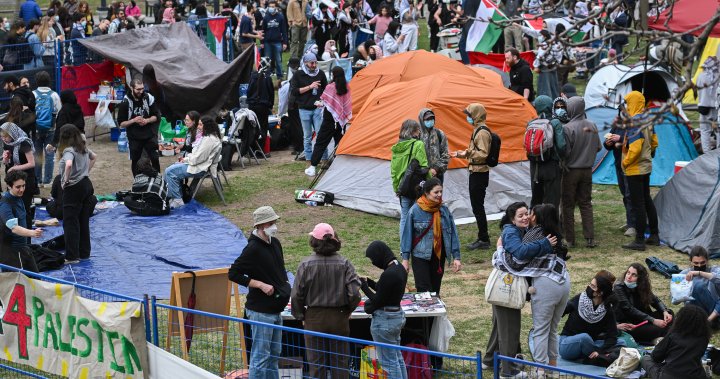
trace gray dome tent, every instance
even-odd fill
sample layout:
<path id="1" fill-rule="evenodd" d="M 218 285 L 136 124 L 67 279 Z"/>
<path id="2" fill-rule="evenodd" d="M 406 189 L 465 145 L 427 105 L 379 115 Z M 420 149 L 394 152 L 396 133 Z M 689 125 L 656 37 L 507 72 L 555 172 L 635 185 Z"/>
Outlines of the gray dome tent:
<path id="1" fill-rule="evenodd" d="M 658 213 L 660 238 L 672 248 L 687 253 L 696 245 L 704 246 L 711 254 L 720 257 L 720 149 L 703 155 L 694 160 L 671 178 L 654 199 Z"/>

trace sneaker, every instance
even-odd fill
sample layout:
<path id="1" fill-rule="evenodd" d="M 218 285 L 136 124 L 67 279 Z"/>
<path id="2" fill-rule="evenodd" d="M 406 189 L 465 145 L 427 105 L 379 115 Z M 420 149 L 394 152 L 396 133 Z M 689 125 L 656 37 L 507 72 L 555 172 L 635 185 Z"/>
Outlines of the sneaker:
<path id="1" fill-rule="evenodd" d="M 74 264 L 80 263 L 80 260 L 76 259 L 66 259 L 64 262 L 65 265 Z"/>
<path id="2" fill-rule="evenodd" d="M 481 249 L 485 250 L 490 248 L 490 243 L 486 241 L 478 240 L 466 246 L 466 249 L 471 250 L 476 250 Z"/>
<path id="3" fill-rule="evenodd" d="M 481 366 L 482 370 L 492 370 L 492 367 L 485 364 L 486 363 L 481 363 Z"/>
<path id="4" fill-rule="evenodd" d="M 316 174 L 316 170 L 315 166 L 310 166 L 304 170 L 304 173 L 308 176 L 314 177 Z"/>
<path id="5" fill-rule="evenodd" d="M 650 245 L 656 246 L 660 246 L 660 242 L 658 234 L 652 234 L 645 240 L 645 244 Z"/>
<path id="6" fill-rule="evenodd" d="M 586 247 L 589 248 L 593 248 L 598 246 L 597 243 L 595 243 L 593 238 L 589 238 L 587 239 L 586 240 Z"/>
<path id="7" fill-rule="evenodd" d="M 527 379 L 528 377 L 527 373 L 518 370 L 514 370 L 510 375 L 500 375 L 500 378 L 505 379 Z"/>
<path id="8" fill-rule="evenodd" d="M 171 199 L 169 203 L 171 209 L 176 209 L 181 207 L 185 204 L 182 199 Z"/>
<path id="9" fill-rule="evenodd" d="M 644 241 L 634 241 L 632 242 L 621 246 L 625 249 L 627 249 L 639 251 L 645 251 L 646 247 Z"/>
<path id="10" fill-rule="evenodd" d="M 636 233 L 636 229 L 633 227 L 628 227 L 624 233 L 624 236 L 629 237 L 635 237 Z"/>

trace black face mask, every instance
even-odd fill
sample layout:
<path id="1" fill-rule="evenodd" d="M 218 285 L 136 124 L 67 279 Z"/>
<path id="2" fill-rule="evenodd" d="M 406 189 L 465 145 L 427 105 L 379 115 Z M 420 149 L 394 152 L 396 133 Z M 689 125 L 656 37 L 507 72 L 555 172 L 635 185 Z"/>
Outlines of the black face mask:
<path id="1" fill-rule="evenodd" d="M 376 58 L 376 54 L 370 54 L 368 55 L 370 59 L 375 60 Z"/>
<path id="2" fill-rule="evenodd" d="M 595 291 L 589 286 L 586 289 L 586 295 L 591 299 L 593 299 Z"/>
<path id="3" fill-rule="evenodd" d="M 707 265 L 704 265 L 700 266 L 694 266 L 694 270 L 704 272 L 707 270 Z"/>

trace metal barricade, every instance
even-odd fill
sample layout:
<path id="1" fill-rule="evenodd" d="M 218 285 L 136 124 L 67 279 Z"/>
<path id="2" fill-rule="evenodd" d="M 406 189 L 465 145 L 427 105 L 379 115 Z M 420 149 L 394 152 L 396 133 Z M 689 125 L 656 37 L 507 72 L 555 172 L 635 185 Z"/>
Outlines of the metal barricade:
<path id="1" fill-rule="evenodd" d="M 497 379 L 500 378 L 502 362 L 506 362 L 514 364 L 513 373 L 518 372 L 524 372 L 527 378 L 556 378 L 569 379 L 582 378 L 599 379 L 608 378 L 605 376 L 598 376 L 565 369 L 559 367 L 546 365 L 534 362 L 526 361 L 521 359 L 509 357 L 494 353 L 493 368 L 494 373 L 493 378 Z"/>

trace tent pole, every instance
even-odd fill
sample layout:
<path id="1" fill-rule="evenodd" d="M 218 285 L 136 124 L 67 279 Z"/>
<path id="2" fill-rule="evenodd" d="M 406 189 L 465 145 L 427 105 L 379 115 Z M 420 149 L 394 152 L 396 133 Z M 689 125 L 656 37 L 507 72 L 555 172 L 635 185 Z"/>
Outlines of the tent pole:
<path id="1" fill-rule="evenodd" d="M 647 71 L 647 67 L 649 55 L 649 44 L 646 44 L 646 48 L 644 64 L 644 68 L 641 91 L 644 96 L 644 92 L 646 83 Z"/>

